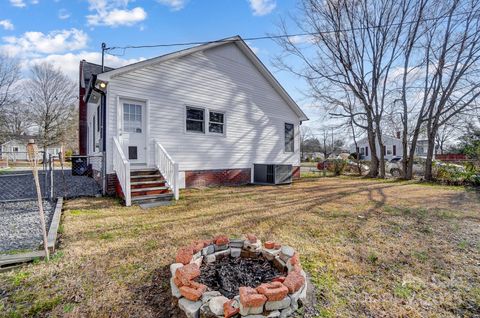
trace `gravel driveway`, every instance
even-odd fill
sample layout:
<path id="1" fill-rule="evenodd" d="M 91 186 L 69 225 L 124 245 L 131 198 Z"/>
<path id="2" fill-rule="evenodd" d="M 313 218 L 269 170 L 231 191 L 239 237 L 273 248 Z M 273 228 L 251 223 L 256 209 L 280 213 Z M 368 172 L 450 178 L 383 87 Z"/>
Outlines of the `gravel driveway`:
<path id="1" fill-rule="evenodd" d="M 18 202 L 0 203 L 0 254 L 8 251 L 25 250 L 36 250 L 42 242 L 41 226 L 40 224 L 37 201 L 24 201 Z M 44 201 L 44 209 L 48 231 L 55 209 L 55 202 Z"/>

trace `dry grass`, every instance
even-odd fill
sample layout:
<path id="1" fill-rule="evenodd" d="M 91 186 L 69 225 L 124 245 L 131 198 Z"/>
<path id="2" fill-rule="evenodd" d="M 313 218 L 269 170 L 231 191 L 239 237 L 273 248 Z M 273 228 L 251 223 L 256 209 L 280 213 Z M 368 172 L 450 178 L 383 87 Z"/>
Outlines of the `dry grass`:
<path id="1" fill-rule="evenodd" d="M 306 179 L 291 186 L 225 188 L 184 191 L 177 205 L 148 210 L 121 207 L 117 201 L 110 199 L 82 199 L 67 202 L 63 220 L 61 249 L 51 263 L 37 263 L 0 275 L 0 315 L 13 316 L 39 315 L 81 317 L 129 316 L 148 317 L 153 314 L 137 290 L 150 282 L 153 271 L 172 262 L 177 248 L 193 240 L 223 233 L 233 236 L 252 231 L 262 238 L 289 243 L 301 253 L 303 263 L 311 275 L 316 286 L 322 317 L 478 317 L 480 313 L 480 197 L 478 192 L 461 189 L 401 182 L 339 178 Z"/>

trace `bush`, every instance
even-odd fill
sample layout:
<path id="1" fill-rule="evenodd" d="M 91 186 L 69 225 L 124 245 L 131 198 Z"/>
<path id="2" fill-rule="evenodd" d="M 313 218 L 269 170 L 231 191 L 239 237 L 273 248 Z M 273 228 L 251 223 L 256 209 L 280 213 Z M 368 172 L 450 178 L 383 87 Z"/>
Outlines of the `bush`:
<path id="1" fill-rule="evenodd" d="M 344 173 L 347 166 L 348 162 L 347 160 L 339 159 L 332 159 L 327 166 L 327 169 L 332 172 L 333 172 L 335 176 L 338 176 Z"/>
<path id="2" fill-rule="evenodd" d="M 442 183 L 453 185 L 460 185 L 469 184 L 477 186 L 480 185 L 480 171 L 473 165 L 468 165 L 464 168 L 460 167 L 457 165 L 446 164 L 444 165 L 434 165 L 433 170 L 434 176 L 436 180 Z"/>

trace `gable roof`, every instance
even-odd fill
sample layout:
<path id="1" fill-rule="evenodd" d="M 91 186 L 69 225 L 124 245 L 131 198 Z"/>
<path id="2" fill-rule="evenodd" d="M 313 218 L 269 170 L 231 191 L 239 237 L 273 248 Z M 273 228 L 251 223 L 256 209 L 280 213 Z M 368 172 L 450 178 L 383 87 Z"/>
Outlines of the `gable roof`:
<path id="1" fill-rule="evenodd" d="M 210 42 L 190 48 L 167 54 L 157 57 L 145 60 L 102 73 L 98 75 L 98 79 L 105 81 L 120 75 L 156 64 L 179 58 L 199 52 L 232 43 L 236 45 L 266 79 L 275 90 L 286 102 L 299 118 L 301 122 L 309 120 L 307 116 L 266 67 L 244 41 L 240 36 L 235 36 L 233 37 Z"/>

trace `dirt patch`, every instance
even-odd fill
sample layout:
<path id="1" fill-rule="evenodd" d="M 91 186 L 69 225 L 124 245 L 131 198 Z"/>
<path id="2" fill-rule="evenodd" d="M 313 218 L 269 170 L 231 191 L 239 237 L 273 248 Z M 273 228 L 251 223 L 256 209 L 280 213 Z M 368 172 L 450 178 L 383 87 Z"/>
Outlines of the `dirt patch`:
<path id="1" fill-rule="evenodd" d="M 164 266 L 154 271 L 150 284 L 140 288 L 138 294 L 139 298 L 143 299 L 145 304 L 152 310 L 153 317 L 172 318 L 187 318 L 183 311 L 177 306 L 178 300 L 172 296 L 170 286 L 170 277 L 171 275 L 169 266 Z"/>

